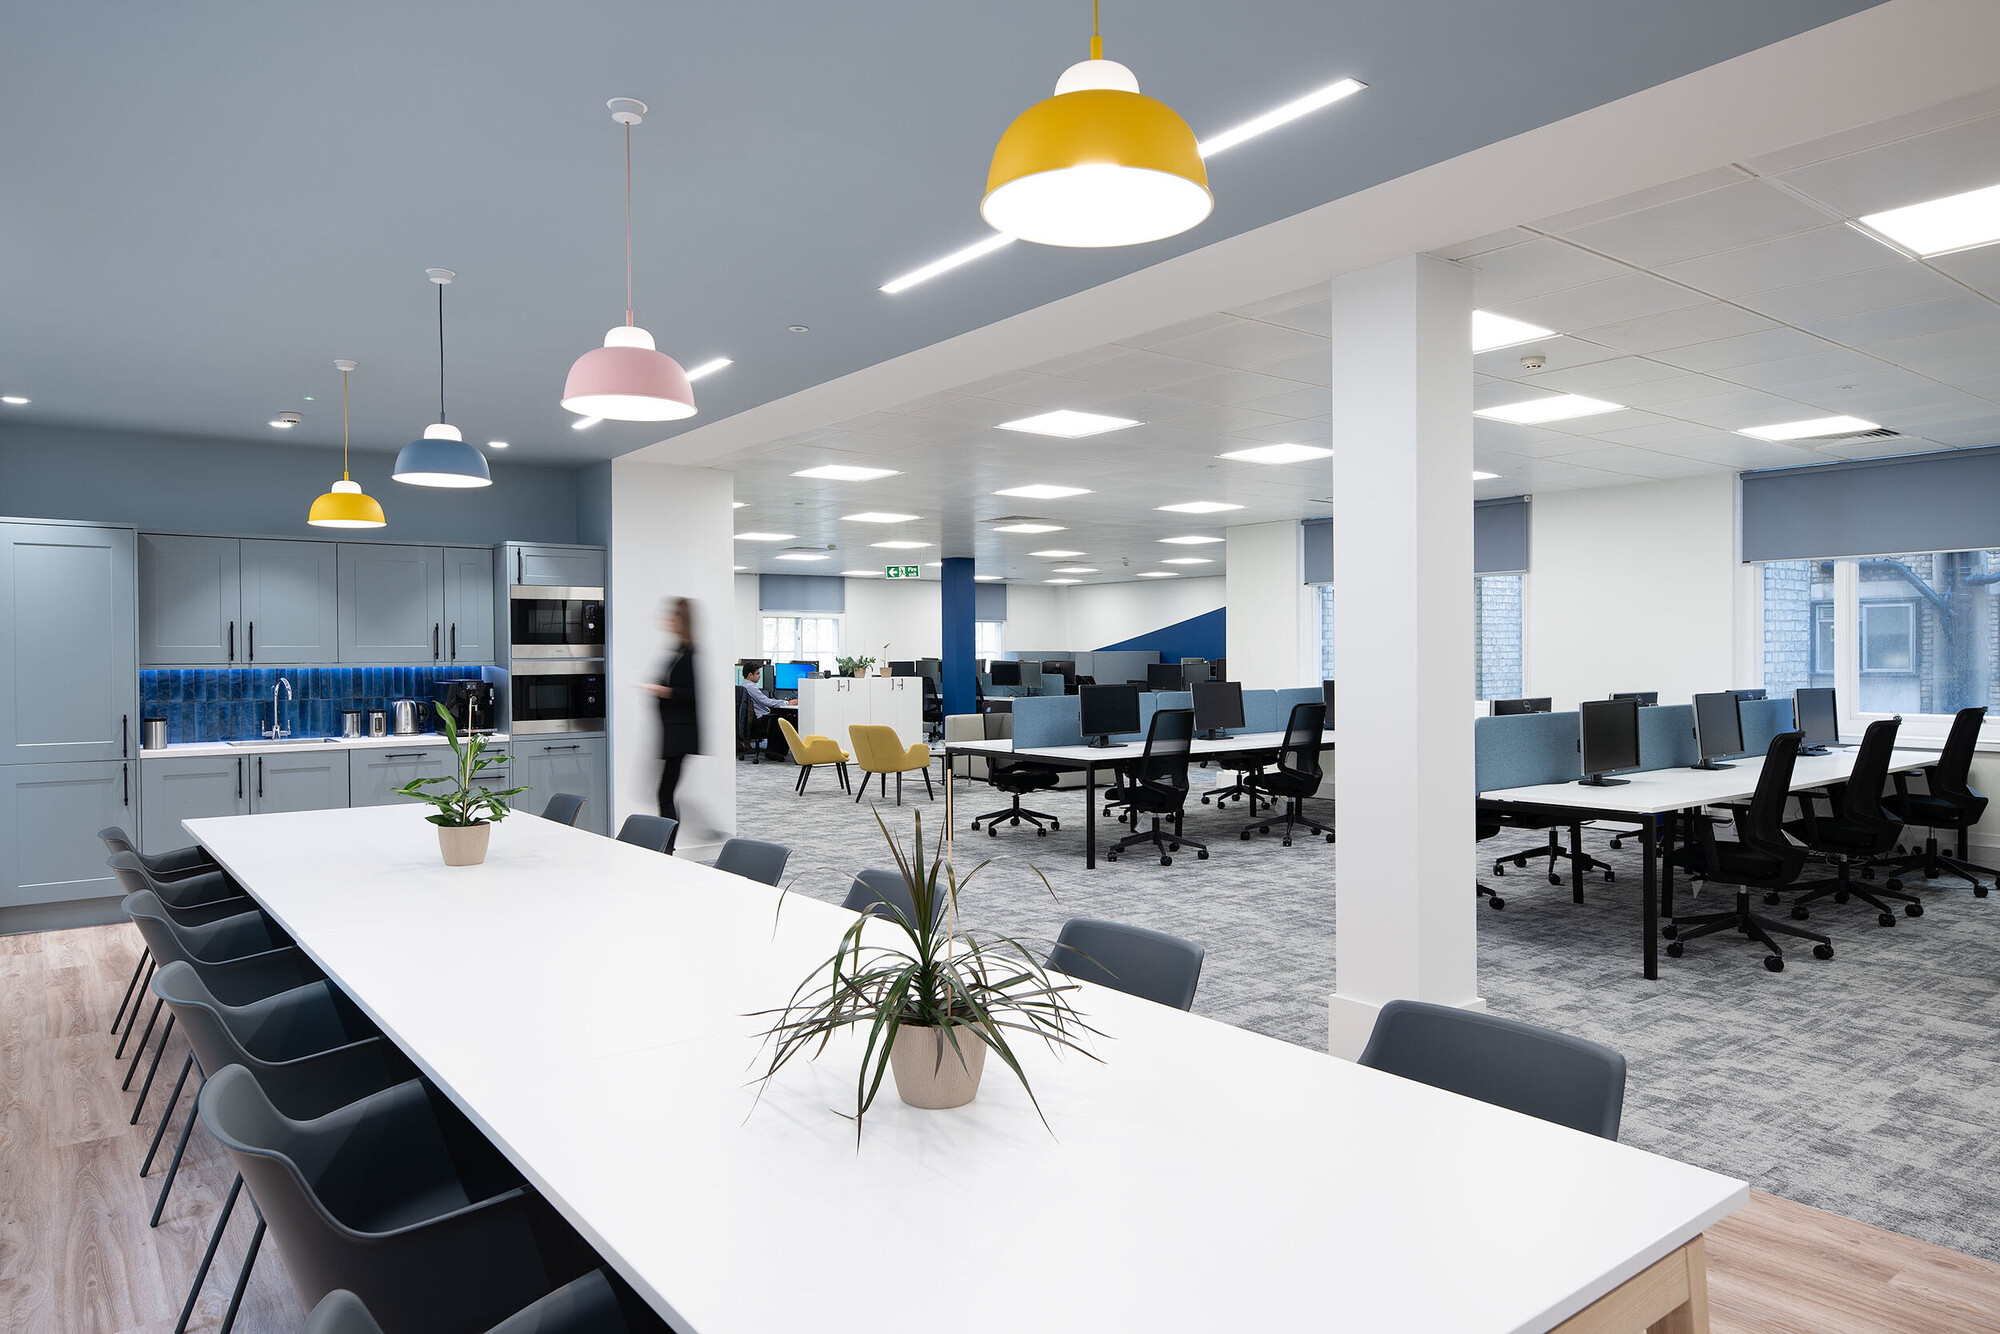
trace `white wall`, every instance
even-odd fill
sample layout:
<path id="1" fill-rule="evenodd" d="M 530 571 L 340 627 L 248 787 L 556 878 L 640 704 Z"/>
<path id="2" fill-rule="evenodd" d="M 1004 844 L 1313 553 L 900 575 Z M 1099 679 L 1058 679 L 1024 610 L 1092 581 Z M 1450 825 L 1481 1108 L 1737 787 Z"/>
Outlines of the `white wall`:
<path id="1" fill-rule="evenodd" d="M 1286 688 L 1309 684 L 1318 679 L 1317 629 L 1312 590 L 1303 583 L 1302 527 L 1296 520 L 1237 526 L 1226 529 L 1228 563 L 1225 577 L 1229 674 L 1250 689 Z"/>
<path id="2" fill-rule="evenodd" d="M 1007 592 L 1007 619 L 1001 638 L 1004 649 L 1069 647 L 1068 602 L 1066 586 L 1008 585 Z"/>
<path id="3" fill-rule="evenodd" d="M 732 571 L 731 474 L 710 469 L 673 467 L 621 458 L 613 461 L 608 587 L 611 679 L 607 691 L 616 826 L 629 813 L 655 811 L 659 769 L 659 738 L 655 700 L 638 687 L 657 679 L 667 646 L 657 622 L 661 600 L 680 595 L 694 599 L 701 649 L 697 656 L 702 753 L 688 760 L 679 791 L 684 828 L 678 850 L 695 852 L 735 831 L 733 654 L 729 638 L 736 615 Z"/>
<path id="4" fill-rule="evenodd" d="M 846 579 L 846 610 L 841 639 L 845 654 L 870 656 L 884 662 L 941 656 L 941 583 L 935 579 L 916 580 Z"/>
<path id="5" fill-rule="evenodd" d="M 1737 617 L 1736 477 L 1731 474 L 1628 486 L 1548 493 L 1534 497 L 1531 516 L 1530 574 L 1526 582 L 1524 694 L 1552 696 L 1559 711 L 1618 690 L 1658 690 L 1661 703 L 1686 703 L 1694 693 L 1744 684 L 1735 680 Z"/>
<path id="6" fill-rule="evenodd" d="M 1086 651 L 1114 644 L 1223 607 L 1226 601 L 1225 580 L 1219 576 L 1068 586 L 1059 590 L 1066 593 L 1067 640 L 1057 645 L 1021 644 L 1028 648 L 1073 648 Z M 1014 642 L 1011 624 L 1008 642 Z"/>

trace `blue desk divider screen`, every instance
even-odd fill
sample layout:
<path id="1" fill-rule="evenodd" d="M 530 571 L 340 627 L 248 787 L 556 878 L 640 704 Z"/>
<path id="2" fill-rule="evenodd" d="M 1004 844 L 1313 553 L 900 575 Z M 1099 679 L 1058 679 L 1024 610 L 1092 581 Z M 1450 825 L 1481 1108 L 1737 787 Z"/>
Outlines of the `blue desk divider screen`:
<path id="1" fill-rule="evenodd" d="M 1694 734 L 1694 717 L 1692 705 L 1660 705 L 1638 709 L 1641 769 L 1652 770 L 1690 766 L 1698 762 L 1699 753 Z"/>
<path id="2" fill-rule="evenodd" d="M 1773 737 L 1794 729 L 1792 700 L 1781 698 L 1758 701 L 1743 701 L 1740 706 L 1740 715 L 1746 754 L 1756 756 L 1766 755 Z"/>
<path id="3" fill-rule="evenodd" d="M 1299 703 L 1320 703 L 1323 699 L 1323 691 L 1321 687 L 1279 689 L 1273 693 L 1276 697 L 1276 723 L 1270 728 L 1264 730 L 1283 731 L 1288 727 L 1292 709 Z M 1248 721 L 1248 714 L 1246 709 L 1246 724 Z"/>
<path id="4" fill-rule="evenodd" d="M 1131 739 L 1142 742 L 1150 730 L 1152 717 L 1158 709 L 1192 709 L 1192 694 L 1188 691 L 1163 691 L 1157 692 L 1145 691 L 1140 693 L 1141 717 L 1141 731 Z"/>
<path id="5" fill-rule="evenodd" d="M 1284 727 L 1285 717 L 1278 704 L 1279 691 L 1267 689 L 1243 690 L 1244 731 L 1253 733 L 1280 731 Z"/>
<path id="6" fill-rule="evenodd" d="M 1080 730 L 1079 701 L 1076 696 L 1023 696 L 1015 699 L 1012 706 L 1014 742 L 1017 748 L 1082 745 L 1084 740 Z"/>
<path id="7" fill-rule="evenodd" d="M 1487 792 L 1510 788 L 1571 781 L 1581 776 L 1579 750 L 1579 714 L 1572 712 L 1475 718 L 1475 790 Z"/>

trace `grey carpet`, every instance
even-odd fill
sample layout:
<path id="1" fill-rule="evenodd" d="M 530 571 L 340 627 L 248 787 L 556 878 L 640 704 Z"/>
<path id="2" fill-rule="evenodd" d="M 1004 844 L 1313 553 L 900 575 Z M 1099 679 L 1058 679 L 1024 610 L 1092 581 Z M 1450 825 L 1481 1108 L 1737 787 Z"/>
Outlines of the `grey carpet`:
<path id="1" fill-rule="evenodd" d="M 1659 982 L 1639 976 L 1637 843 L 1615 852 L 1592 830 L 1586 844 L 1618 869 L 1615 885 L 1590 876 L 1583 906 L 1534 869 L 1491 876 L 1492 857 L 1537 842 L 1533 834 L 1503 834 L 1478 846 L 1478 876 L 1507 899 L 1504 911 L 1478 908 L 1480 990 L 1494 1012 L 1598 1040 L 1623 1051 L 1630 1062 L 1622 1141 L 1748 1180 L 1765 1191 L 1992 1260 L 2000 1256 L 2000 923 L 2000 895 L 1976 900 L 1962 882 L 1941 879 L 1928 891 L 1926 916 L 1883 929 L 1864 905 L 1815 904 L 1811 924 L 1834 938 L 1838 957 L 1825 963 L 1788 948 L 1786 972 L 1767 973 L 1760 949 L 1730 932 L 1695 943 L 1681 960 L 1662 958 Z M 1019 864 L 987 871 L 960 905 L 969 924 L 1045 941 L 1072 915 L 1134 922 L 1200 941 L 1207 949 L 1196 1012 L 1319 1050 L 1326 1045 L 1326 1000 L 1334 985 L 1335 848 L 1313 838 L 1283 849 L 1276 835 L 1240 842 L 1241 804 L 1224 814 L 1190 801 L 1186 833 L 1211 843 L 1211 861 L 1178 854 L 1171 869 L 1142 854 L 1083 870 L 1081 792 L 1038 793 L 1026 804 L 1059 816 L 1062 830 L 1037 838 L 1023 825 L 992 838 L 964 831 L 970 817 L 1007 804 L 988 786 L 959 782 L 959 864 L 992 851 L 1030 860 L 1050 878 L 1058 902 Z M 838 901 L 853 870 L 891 863 L 867 803 L 857 806 L 822 769 L 798 798 L 790 763 L 738 764 L 738 832 L 792 845 L 797 890 Z M 926 802 L 920 777 L 902 808 L 882 807 L 891 829 L 907 835 L 913 810 L 924 812 L 927 839 L 942 821 L 944 801 Z"/>

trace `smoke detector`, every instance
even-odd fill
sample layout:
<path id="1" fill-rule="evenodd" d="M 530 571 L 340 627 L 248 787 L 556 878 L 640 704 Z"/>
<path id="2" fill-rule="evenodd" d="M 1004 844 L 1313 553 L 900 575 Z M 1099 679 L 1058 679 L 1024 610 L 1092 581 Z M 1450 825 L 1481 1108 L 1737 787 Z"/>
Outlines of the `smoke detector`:
<path id="1" fill-rule="evenodd" d="M 296 411 L 281 411 L 268 424 L 272 427 L 278 429 L 290 429 L 302 423 L 303 419 L 302 414 Z"/>
<path id="2" fill-rule="evenodd" d="M 1519 364 L 1524 371 L 1538 371 L 1544 368 L 1547 360 L 1544 354 L 1532 353 L 1520 357 Z"/>

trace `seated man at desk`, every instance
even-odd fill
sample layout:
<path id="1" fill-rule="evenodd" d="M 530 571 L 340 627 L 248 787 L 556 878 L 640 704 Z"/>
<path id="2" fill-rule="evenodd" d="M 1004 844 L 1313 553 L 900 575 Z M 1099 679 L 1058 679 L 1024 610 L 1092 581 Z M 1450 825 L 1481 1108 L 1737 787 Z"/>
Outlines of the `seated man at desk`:
<path id="1" fill-rule="evenodd" d="M 754 670 L 747 670 L 742 674 L 740 685 L 756 718 L 763 719 L 769 717 L 773 710 L 794 711 L 793 707 L 784 704 L 763 692 L 758 683 L 758 673 Z"/>
<path id="2" fill-rule="evenodd" d="M 750 669 L 744 671 L 738 682 L 738 690 L 749 711 L 749 726 L 744 729 L 747 737 L 769 754 L 774 729 L 769 721 L 774 714 L 788 719 L 796 725 L 797 709 L 795 704 L 775 698 L 763 692 L 758 683 L 758 670 Z"/>

